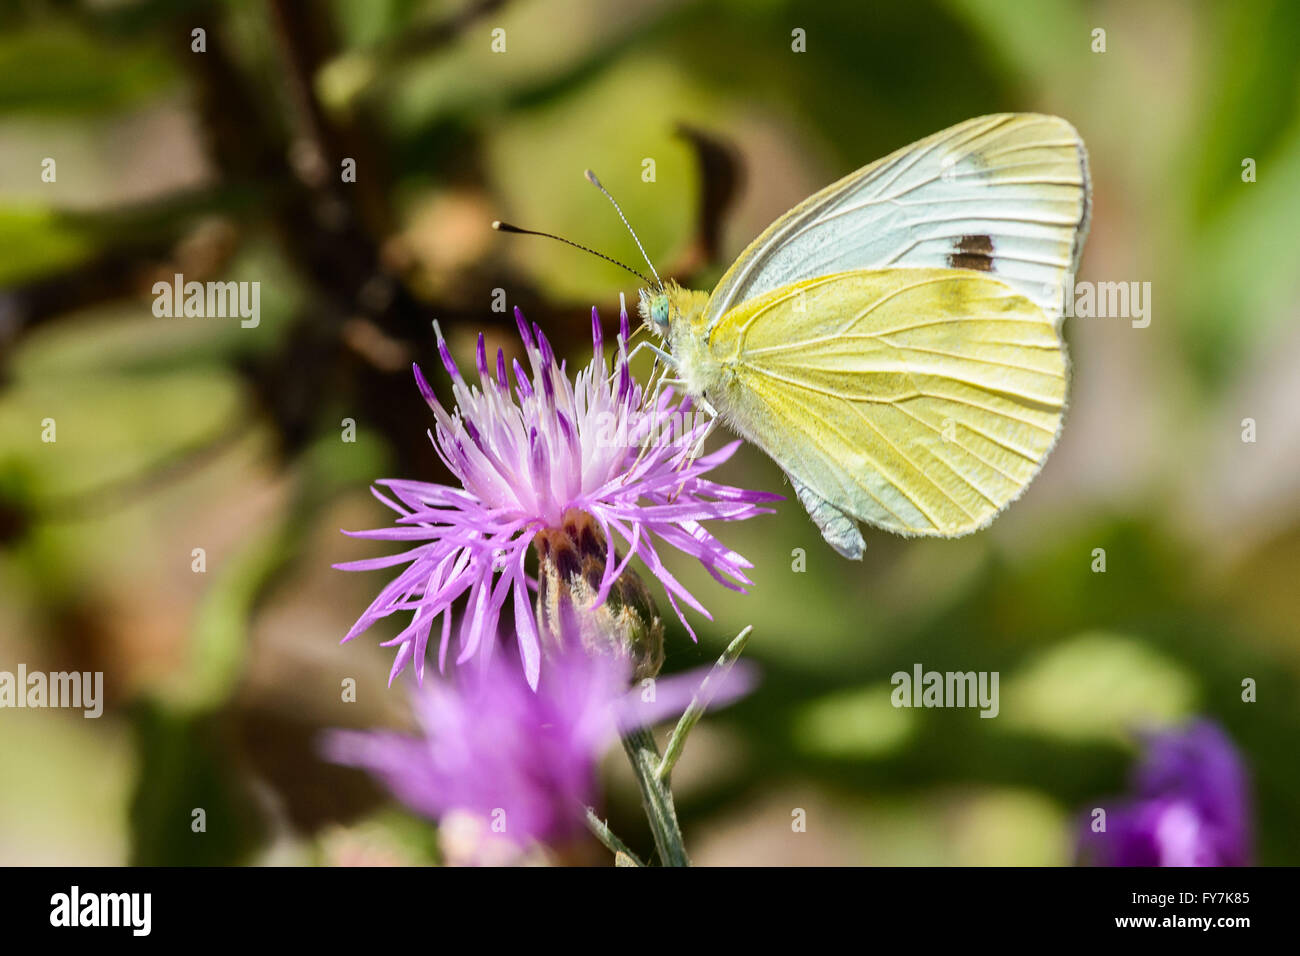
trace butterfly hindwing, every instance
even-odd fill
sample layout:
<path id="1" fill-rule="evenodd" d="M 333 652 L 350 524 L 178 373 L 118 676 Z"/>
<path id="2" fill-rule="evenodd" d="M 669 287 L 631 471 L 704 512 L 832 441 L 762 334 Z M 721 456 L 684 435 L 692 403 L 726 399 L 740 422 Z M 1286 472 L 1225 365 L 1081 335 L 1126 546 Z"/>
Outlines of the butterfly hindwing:
<path id="1" fill-rule="evenodd" d="M 709 337 L 709 399 L 737 430 L 764 449 L 790 476 L 802 501 L 834 546 L 856 548 L 835 515 L 854 517 L 898 533 L 955 536 L 981 528 L 1021 493 L 1040 468 L 1058 433 L 1065 401 L 1066 361 L 1055 318 L 1004 282 L 980 270 L 896 268 L 850 271 L 789 284 L 743 303 L 721 317 Z"/>

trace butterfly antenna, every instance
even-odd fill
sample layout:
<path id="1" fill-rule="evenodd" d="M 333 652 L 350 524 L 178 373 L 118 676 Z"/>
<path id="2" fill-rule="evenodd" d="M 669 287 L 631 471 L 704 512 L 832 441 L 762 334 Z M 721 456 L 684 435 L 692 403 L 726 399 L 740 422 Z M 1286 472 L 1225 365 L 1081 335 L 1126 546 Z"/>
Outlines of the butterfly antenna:
<path id="1" fill-rule="evenodd" d="M 662 281 L 654 267 L 637 235 L 616 200 L 600 182 L 592 170 L 588 169 L 584 171 L 584 175 L 588 181 L 601 191 L 614 207 L 624 225 L 628 230 L 655 278 L 656 287 L 662 290 L 664 286 Z"/>
<path id="2" fill-rule="evenodd" d="M 492 224 L 492 228 L 496 231 L 523 235 L 533 235 L 552 239 L 571 246 L 616 265 L 634 275 L 647 284 L 651 284 L 651 280 L 643 274 L 618 260 L 578 243 L 553 234 L 522 228 L 496 219 Z M 659 280 L 657 274 L 654 279 Z"/>

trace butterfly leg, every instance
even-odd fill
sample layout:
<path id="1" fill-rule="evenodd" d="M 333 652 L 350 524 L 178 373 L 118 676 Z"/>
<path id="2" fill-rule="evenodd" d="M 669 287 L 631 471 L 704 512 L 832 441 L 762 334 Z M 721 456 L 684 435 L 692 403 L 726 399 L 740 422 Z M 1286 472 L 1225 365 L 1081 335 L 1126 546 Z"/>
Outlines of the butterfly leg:
<path id="1" fill-rule="evenodd" d="M 642 440 L 640 449 L 636 458 L 632 464 L 625 473 L 621 483 L 625 484 L 643 460 L 645 456 L 654 442 L 654 436 L 653 431 Z"/>
<path id="2" fill-rule="evenodd" d="M 694 400 L 694 405 L 707 414 L 709 418 L 707 425 L 697 439 L 693 441 L 690 450 L 678 461 L 677 470 L 682 470 L 703 454 L 705 442 L 718 425 L 719 417 L 717 410 L 702 396 Z M 677 499 L 684 487 L 686 479 L 684 478 L 669 498 L 670 503 Z"/>
<path id="3" fill-rule="evenodd" d="M 669 368 L 677 371 L 678 365 L 671 353 L 655 345 L 652 341 L 647 340 L 639 343 L 627 354 L 627 360 L 629 361 L 643 349 L 648 349 L 656 355 L 656 366 L 660 360 Z"/>
<path id="4" fill-rule="evenodd" d="M 649 349 L 655 354 L 656 358 L 647 382 L 654 382 L 655 375 L 659 370 L 661 360 L 664 364 L 665 369 L 678 370 L 677 362 L 671 354 L 647 340 L 637 344 L 627 355 L 628 362 L 643 349 Z M 643 396 L 642 408 L 648 407 L 652 399 L 657 400 L 658 396 L 664 385 L 670 382 L 677 384 L 676 380 L 669 380 L 663 377 L 652 392 L 648 384 Z M 613 374 L 609 381 L 613 382 Z"/>
<path id="5" fill-rule="evenodd" d="M 640 450 L 637 457 L 624 475 L 622 483 L 626 483 L 629 477 L 639 465 L 651 447 L 658 439 L 658 428 L 652 428 L 642 441 Z M 647 399 L 642 404 L 642 408 L 651 407 L 657 404 L 659 395 L 665 387 L 682 384 L 681 380 L 664 377 L 654 384 L 653 393 L 648 386 L 646 391 Z"/>
<path id="6" fill-rule="evenodd" d="M 703 454 L 705 442 L 717 426 L 719 418 L 717 410 L 705 399 L 701 397 L 695 400 L 695 405 L 709 416 L 708 424 L 697 440 L 693 444 L 690 453 L 683 458 L 683 463 L 689 464 Z"/>
<path id="7" fill-rule="evenodd" d="M 635 346 L 629 355 L 629 359 L 643 348 L 646 348 L 656 355 L 659 360 L 663 361 L 666 366 L 676 371 L 678 368 L 678 363 L 671 353 L 659 347 L 652 342 L 648 340 L 642 342 Z"/>
<path id="8" fill-rule="evenodd" d="M 647 408 L 654 407 L 658 403 L 660 395 L 665 388 L 684 385 L 684 380 L 668 377 L 665 373 L 658 381 L 653 383 L 653 389 L 647 387 L 647 399 L 643 404 L 643 408 Z"/>

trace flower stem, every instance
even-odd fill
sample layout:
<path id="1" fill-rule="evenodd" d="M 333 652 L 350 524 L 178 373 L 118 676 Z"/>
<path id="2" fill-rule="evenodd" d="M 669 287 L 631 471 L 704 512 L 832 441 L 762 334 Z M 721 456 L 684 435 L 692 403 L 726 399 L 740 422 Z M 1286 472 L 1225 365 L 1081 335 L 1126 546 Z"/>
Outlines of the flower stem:
<path id="1" fill-rule="evenodd" d="M 600 841 L 605 847 L 615 854 L 616 865 L 624 865 L 638 867 L 644 867 L 644 863 L 610 830 L 607 823 L 598 816 L 593 808 L 585 807 L 585 816 L 587 827 Z"/>
<path id="2" fill-rule="evenodd" d="M 730 643 L 699 687 L 689 706 L 682 715 L 669 740 L 662 760 L 656 769 L 656 778 L 667 786 L 671 772 L 682 752 L 687 736 L 708 707 L 719 685 L 723 682 L 737 659 L 743 651 L 753 629 L 751 625 L 744 628 Z"/>
<path id="3" fill-rule="evenodd" d="M 643 804 L 654 838 L 658 854 L 664 866 L 689 866 L 690 862 L 687 856 L 671 793 L 667 784 L 658 777 L 657 772 L 661 759 L 657 745 L 649 728 L 642 727 L 627 732 L 622 739 L 639 784 Z"/>

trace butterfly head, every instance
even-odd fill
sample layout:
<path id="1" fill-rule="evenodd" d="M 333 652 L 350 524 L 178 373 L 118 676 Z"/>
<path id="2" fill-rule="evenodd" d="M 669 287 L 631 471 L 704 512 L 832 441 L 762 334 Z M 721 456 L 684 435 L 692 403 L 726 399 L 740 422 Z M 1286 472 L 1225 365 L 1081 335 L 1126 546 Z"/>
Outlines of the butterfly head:
<path id="1" fill-rule="evenodd" d="M 708 294 L 683 288 L 672 280 L 668 280 L 659 288 L 644 288 L 640 290 L 639 312 L 646 326 L 662 337 L 668 337 L 684 319 L 689 327 L 702 317 L 708 300 Z"/>
<path id="2" fill-rule="evenodd" d="M 671 307 L 670 297 L 667 291 L 663 289 L 643 289 L 639 291 L 640 301 L 640 306 L 639 310 L 644 323 L 662 337 L 666 335 L 670 329 Z"/>

